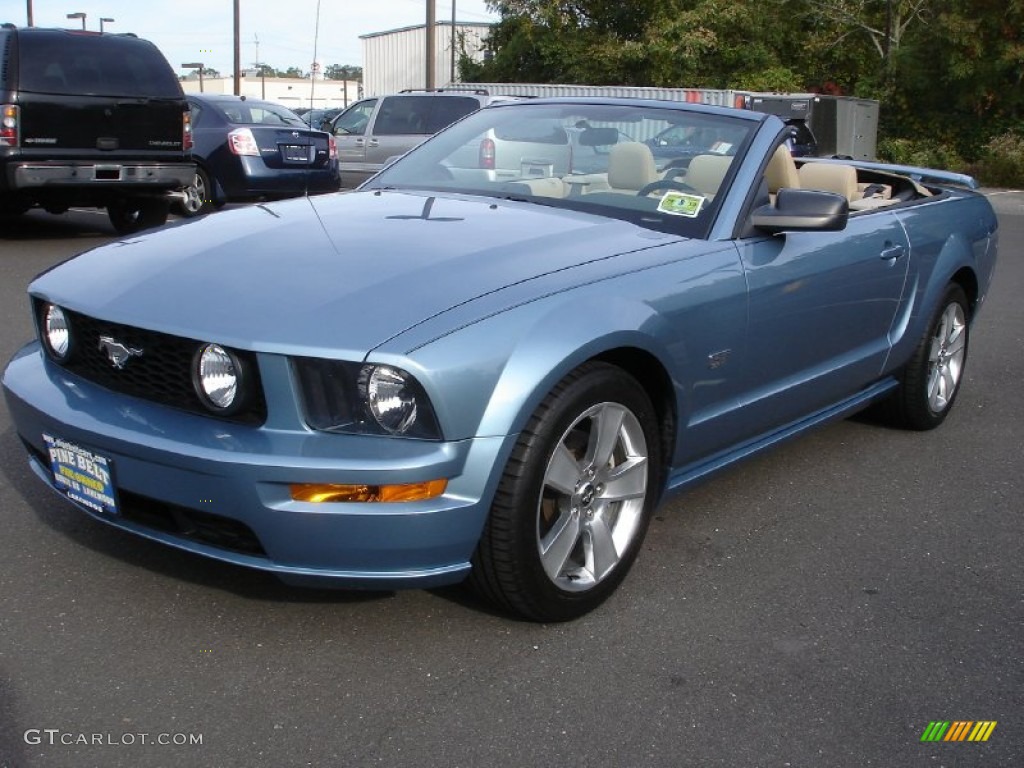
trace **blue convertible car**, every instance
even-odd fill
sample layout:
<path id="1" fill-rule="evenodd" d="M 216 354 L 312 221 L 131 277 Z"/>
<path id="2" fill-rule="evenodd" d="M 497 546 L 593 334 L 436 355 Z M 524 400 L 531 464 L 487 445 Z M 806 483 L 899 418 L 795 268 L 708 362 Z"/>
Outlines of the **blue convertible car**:
<path id="1" fill-rule="evenodd" d="M 39 337 L 11 360 L 2 380 L 11 413 L 37 476 L 98 520 L 184 550 L 275 573 L 287 582 L 379 588 L 440 585 L 465 579 L 505 609 L 543 622 L 570 619 L 596 607 L 621 582 L 636 557 L 655 504 L 701 477 L 809 428 L 872 406 L 892 422 L 919 431 L 940 425 L 963 383 L 970 326 L 984 300 L 996 259 L 996 217 L 969 177 L 873 164 L 814 161 L 798 166 L 786 148 L 787 130 L 778 118 L 757 113 L 667 102 L 565 99 L 500 104 L 472 114 L 403 157 L 354 192 L 248 207 L 94 249 L 39 276 L 29 287 Z M 729 151 L 655 159 L 647 142 L 672 127 L 729 137 Z M 575 146 L 602 146 L 581 168 L 572 163 Z M 579 133 L 572 146 L 542 138 Z"/>

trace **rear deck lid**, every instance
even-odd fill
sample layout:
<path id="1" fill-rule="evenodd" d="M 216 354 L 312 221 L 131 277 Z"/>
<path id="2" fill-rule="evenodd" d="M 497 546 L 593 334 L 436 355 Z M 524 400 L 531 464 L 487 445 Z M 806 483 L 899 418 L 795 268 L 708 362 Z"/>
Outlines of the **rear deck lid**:
<path id="1" fill-rule="evenodd" d="M 309 127 L 302 119 L 286 108 L 279 105 L 247 99 L 217 103 L 233 127 L 247 129 L 257 144 L 263 162 L 270 168 L 323 168 L 329 163 L 329 134 Z"/>

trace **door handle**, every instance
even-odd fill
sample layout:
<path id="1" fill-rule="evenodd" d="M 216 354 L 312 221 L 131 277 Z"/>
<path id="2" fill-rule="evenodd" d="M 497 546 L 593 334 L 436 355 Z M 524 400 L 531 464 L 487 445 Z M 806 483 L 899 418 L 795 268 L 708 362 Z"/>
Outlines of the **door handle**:
<path id="1" fill-rule="evenodd" d="M 372 147 L 376 147 L 379 145 L 379 141 L 376 139 L 370 139 L 369 142 L 369 146 Z"/>
<path id="2" fill-rule="evenodd" d="M 884 260 L 895 260 L 904 255 L 905 249 L 903 245 L 887 243 L 880 254 L 880 258 Z"/>
<path id="3" fill-rule="evenodd" d="M 366 141 L 362 138 L 357 138 L 354 142 L 354 146 L 360 147 L 364 146 L 365 142 Z"/>

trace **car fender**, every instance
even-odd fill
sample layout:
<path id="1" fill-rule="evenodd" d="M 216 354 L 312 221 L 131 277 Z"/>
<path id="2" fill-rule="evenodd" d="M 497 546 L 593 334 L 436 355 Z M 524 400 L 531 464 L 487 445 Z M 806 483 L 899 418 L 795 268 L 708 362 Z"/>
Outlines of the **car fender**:
<path id="1" fill-rule="evenodd" d="M 674 337 L 665 319 L 646 303 L 602 294 L 600 302 L 588 291 L 551 296 L 490 316 L 428 343 L 406 355 L 390 354 L 380 349 L 367 360 L 401 366 L 414 374 L 427 391 L 447 439 L 461 439 L 477 436 L 501 436 L 520 432 L 541 402 L 562 378 L 585 362 L 613 350 L 626 348 L 640 350 L 656 360 L 668 371 L 669 342 L 677 358 L 686 343 Z M 677 409 L 684 407 L 680 394 L 688 390 L 685 382 L 674 381 Z M 466 349 L 473 349 L 472 361 L 467 361 Z"/>
<path id="2" fill-rule="evenodd" d="M 991 273 L 991 262 L 995 257 L 994 237 L 996 225 L 994 217 L 979 216 L 976 220 L 978 226 L 969 226 L 968 216 L 940 242 L 928 243 L 920 236 L 920 222 L 915 220 L 915 213 L 907 213 L 899 216 L 907 230 L 911 245 L 911 267 L 906 288 L 912 295 L 904 315 L 896 318 L 891 336 L 892 349 L 886 369 L 893 370 L 902 366 L 909 359 L 927 328 L 949 283 L 955 279 L 963 283 L 976 308 L 984 298 Z M 921 206 L 919 214 L 933 216 L 939 209 L 949 216 L 952 201 L 940 201 L 932 206 Z M 961 200 L 953 212 L 958 215 L 965 207 Z"/>

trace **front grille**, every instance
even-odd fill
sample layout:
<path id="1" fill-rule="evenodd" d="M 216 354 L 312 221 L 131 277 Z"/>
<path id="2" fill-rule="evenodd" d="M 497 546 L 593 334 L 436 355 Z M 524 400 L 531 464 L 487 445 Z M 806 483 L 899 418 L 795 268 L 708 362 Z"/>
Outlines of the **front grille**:
<path id="1" fill-rule="evenodd" d="M 125 519 L 143 526 L 222 549 L 253 556 L 266 557 L 266 553 L 254 532 L 246 525 L 236 520 L 218 515 L 162 502 L 134 493 L 119 491 L 120 515 Z"/>
<path id="2" fill-rule="evenodd" d="M 242 408 L 227 416 L 212 412 L 203 404 L 195 390 L 192 376 L 194 355 L 203 342 L 125 325 L 99 320 L 80 313 L 64 310 L 70 326 L 73 347 L 70 357 L 61 364 L 74 373 L 107 389 L 191 412 L 248 424 L 262 424 L 266 418 L 266 409 L 255 356 L 248 352 L 234 351 L 244 367 L 246 386 Z M 141 355 L 133 356 L 118 370 L 100 347 L 101 336 L 110 336 L 127 347 L 143 350 Z M 39 301 L 36 314 L 42 330 L 45 304 Z"/>

